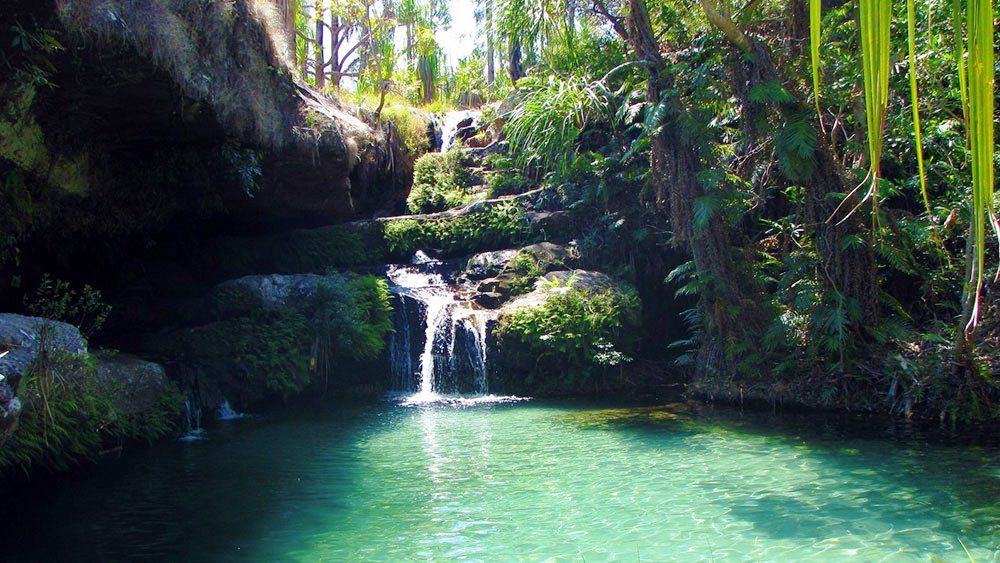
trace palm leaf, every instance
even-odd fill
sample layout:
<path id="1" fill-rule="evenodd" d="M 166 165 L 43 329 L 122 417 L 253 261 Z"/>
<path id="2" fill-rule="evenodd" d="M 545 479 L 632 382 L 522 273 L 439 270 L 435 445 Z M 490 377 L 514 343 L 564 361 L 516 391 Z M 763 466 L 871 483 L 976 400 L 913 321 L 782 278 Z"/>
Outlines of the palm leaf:
<path id="1" fill-rule="evenodd" d="M 820 105 L 820 51 L 822 16 L 822 0 L 809 0 L 810 32 L 810 49 L 814 99 L 816 110 L 822 127 L 822 113 Z"/>
<path id="2" fill-rule="evenodd" d="M 883 133 L 888 99 L 888 82 L 890 67 L 890 34 L 891 0 L 861 0 L 859 4 L 861 25 L 863 74 L 870 174 L 874 187 L 880 175 L 880 163 L 884 145 Z"/>
<path id="3" fill-rule="evenodd" d="M 968 127 L 971 155 L 972 181 L 972 209 L 973 265 L 972 278 L 968 281 L 974 287 L 973 308 L 966 330 L 971 331 L 978 323 L 979 304 L 984 281 L 986 232 L 986 221 L 996 224 L 993 210 L 994 182 L 993 154 L 994 146 L 994 62 L 993 39 L 993 13 L 992 0 L 968 0 L 968 38 L 969 70 Z"/>
<path id="4" fill-rule="evenodd" d="M 915 54 L 915 9 L 914 0 L 907 0 L 908 59 L 912 117 L 919 178 L 922 196 L 928 216 L 932 214 L 932 209 L 927 185 L 923 152 L 918 99 L 916 59 Z"/>

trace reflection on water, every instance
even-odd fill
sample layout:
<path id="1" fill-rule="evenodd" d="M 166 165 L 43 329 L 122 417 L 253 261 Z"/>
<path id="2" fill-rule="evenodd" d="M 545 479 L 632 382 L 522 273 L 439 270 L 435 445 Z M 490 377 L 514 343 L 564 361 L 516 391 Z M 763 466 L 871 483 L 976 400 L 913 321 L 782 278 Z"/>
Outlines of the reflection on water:
<path id="1" fill-rule="evenodd" d="M 388 403 L 347 407 L 331 406 L 279 416 L 246 418 L 210 430 L 211 440 L 166 445 L 87 472 L 49 494 L 25 486 L 0 497 L 11 519 L 0 530 L 0 540 L 14 559 L 118 559 L 129 557 L 193 561 L 264 560 L 546 559 L 627 560 L 759 559 L 968 560 L 960 539 L 977 562 L 1000 559 L 1000 450 L 994 445 L 955 445 L 904 427 L 863 420 L 859 426 L 810 418 L 739 415 L 691 406 L 612 408 L 521 403 L 456 407 L 444 404 L 403 407 Z"/>

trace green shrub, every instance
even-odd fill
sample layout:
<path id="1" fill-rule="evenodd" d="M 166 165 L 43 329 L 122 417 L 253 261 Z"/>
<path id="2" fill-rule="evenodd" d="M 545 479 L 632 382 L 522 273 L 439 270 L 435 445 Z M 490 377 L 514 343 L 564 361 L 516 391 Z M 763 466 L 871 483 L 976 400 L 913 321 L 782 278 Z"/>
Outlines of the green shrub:
<path id="1" fill-rule="evenodd" d="M 513 257 L 505 269 L 517 276 L 511 286 L 511 295 L 518 295 L 529 292 L 533 289 L 535 282 L 546 272 L 542 266 L 534 256 L 527 252 L 521 251 Z"/>
<path id="2" fill-rule="evenodd" d="M 526 241 L 530 232 L 523 207 L 516 202 L 507 202 L 488 207 L 480 211 L 451 219 L 398 219 L 385 222 L 383 236 L 391 257 L 399 258 L 409 256 L 419 249 L 435 248 L 446 255 L 454 256 L 494 248 L 516 245 Z"/>
<path id="3" fill-rule="evenodd" d="M 88 336 L 102 327 L 112 307 L 103 302 L 101 292 L 85 284 L 80 291 L 73 290 L 68 282 L 53 279 L 46 273 L 33 294 L 25 297 L 25 304 L 28 311 L 33 315 L 49 319 L 66 322 L 77 326 L 83 334 Z"/>
<path id="4" fill-rule="evenodd" d="M 496 197 L 506 195 L 514 195 L 523 193 L 531 187 L 531 182 L 518 168 L 515 162 L 510 156 L 495 154 L 486 158 L 484 164 L 491 169 L 487 176 L 487 193 L 489 197 Z"/>
<path id="5" fill-rule="evenodd" d="M 383 350 L 386 336 L 392 328 L 391 314 L 392 310 L 391 299 L 387 281 L 373 276 L 366 276 L 349 279 L 339 274 L 330 274 L 319 284 L 314 304 L 313 329 L 319 344 L 320 359 L 351 358 L 357 360 L 374 360 Z"/>
<path id="6" fill-rule="evenodd" d="M 248 315 L 214 324 L 210 338 L 215 342 L 210 354 L 235 363 L 238 375 L 249 382 L 261 383 L 268 390 L 286 397 L 302 391 L 312 382 L 314 373 L 318 371 L 328 379 L 339 360 L 374 360 L 383 351 L 385 337 L 391 329 L 391 302 L 388 285 L 384 280 L 373 276 L 351 277 L 331 272 L 320 281 L 313 299 L 300 309 L 267 310 L 259 309 Z"/>
<path id="7" fill-rule="evenodd" d="M 286 396 L 302 390 L 310 381 L 310 352 L 309 323 L 302 314 L 292 311 L 276 311 L 258 310 L 250 315 L 224 323 L 225 327 L 218 327 L 226 340 L 220 343 L 237 366 L 237 373 L 245 379 L 262 382 L 267 389 Z"/>
<path id="8" fill-rule="evenodd" d="M 471 189 L 472 177 L 464 163 L 461 151 L 456 148 L 444 153 L 430 153 L 422 155 L 415 163 L 413 184 L 407 202 L 408 207 L 412 213 L 426 213 L 444 210 L 470 203 L 476 197 Z"/>
<path id="9" fill-rule="evenodd" d="M 601 385 L 608 368 L 629 362 L 638 340 L 639 328 L 639 300 L 633 291 L 606 290 L 598 293 L 591 293 L 571 287 L 561 287 L 541 305 L 517 309 L 502 319 L 498 329 L 502 348 L 512 355 L 517 365 L 527 366 L 529 371 L 524 378 L 524 384 L 540 391 L 551 391 L 589 389 Z"/>

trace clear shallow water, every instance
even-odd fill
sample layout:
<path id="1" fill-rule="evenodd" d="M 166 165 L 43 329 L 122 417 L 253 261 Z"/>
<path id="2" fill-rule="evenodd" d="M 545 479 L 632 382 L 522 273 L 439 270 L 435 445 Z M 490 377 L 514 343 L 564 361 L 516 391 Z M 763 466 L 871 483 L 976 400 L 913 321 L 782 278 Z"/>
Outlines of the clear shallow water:
<path id="1" fill-rule="evenodd" d="M 207 440 L 171 443 L 87 471 L 55 487 L 38 484 L 0 493 L 5 523 L 0 528 L 4 560 L 111 560 L 129 558 L 196 561 L 487 560 L 653 560 L 741 559 L 968 560 L 959 538 L 977 561 L 1000 561 L 1000 449 L 948 444 L 879 422 L 849 429 L 819 420 L 712 412 L 693 414 L 683 408 L 606 408 L 601 406 L 524 403 L 456 407 L 435 405 L 408 408 L 384 402 L 365 405 L 301 408 L 294 412 L 226 421 L 207 431 Z"/>

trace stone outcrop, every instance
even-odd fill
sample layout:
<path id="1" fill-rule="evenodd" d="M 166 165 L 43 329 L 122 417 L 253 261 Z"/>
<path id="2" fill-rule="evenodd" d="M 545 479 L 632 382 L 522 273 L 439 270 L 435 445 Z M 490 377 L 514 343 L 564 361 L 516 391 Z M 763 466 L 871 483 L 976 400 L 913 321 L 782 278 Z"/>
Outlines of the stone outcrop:
<path id="1" fill-rule="evenodd" d="M 83 357 L 88 355 L 87 342 L 76 326 L 44 318 L 2 313 L 0 317 L 0 407 L 0 446 L 16 431 L 23 404 L 17 395 L 21 383 L 41 354 L 56 355 L 62 354 Z M 173 384 L 166 378 L 163 366 L 130 355 L 113 352 L 103 352 L 93 355 L 94 367 L 100 386 L 124 415 L 138 415 L 156 408 L 162 396 L 173 389 Z"/>
<path id="2" fill-rule="evenodd" d="M 0 373 L 13 390 L 16 390 L 21 380 L 37 357 L 42 346 L 46 346 L 50 353 L 54 352 L 78 355 L 87 353 L 86 341 L 77 327 L 67 323 L 41 318 L 0 312 L 0 353 L 7 352 L 0 360 Z"/>
<path id="3" fill-rule="evenodd" d="M 163 365 L 128 354 L 115 352 L 100 352 L 95 355 L 98 380 L 106 384 L 114 401 L 123 413 L 129 415 L 141 414 L 155 408 L 163 395 L 174 387 L 173 383 L 167 379 Z"/>

